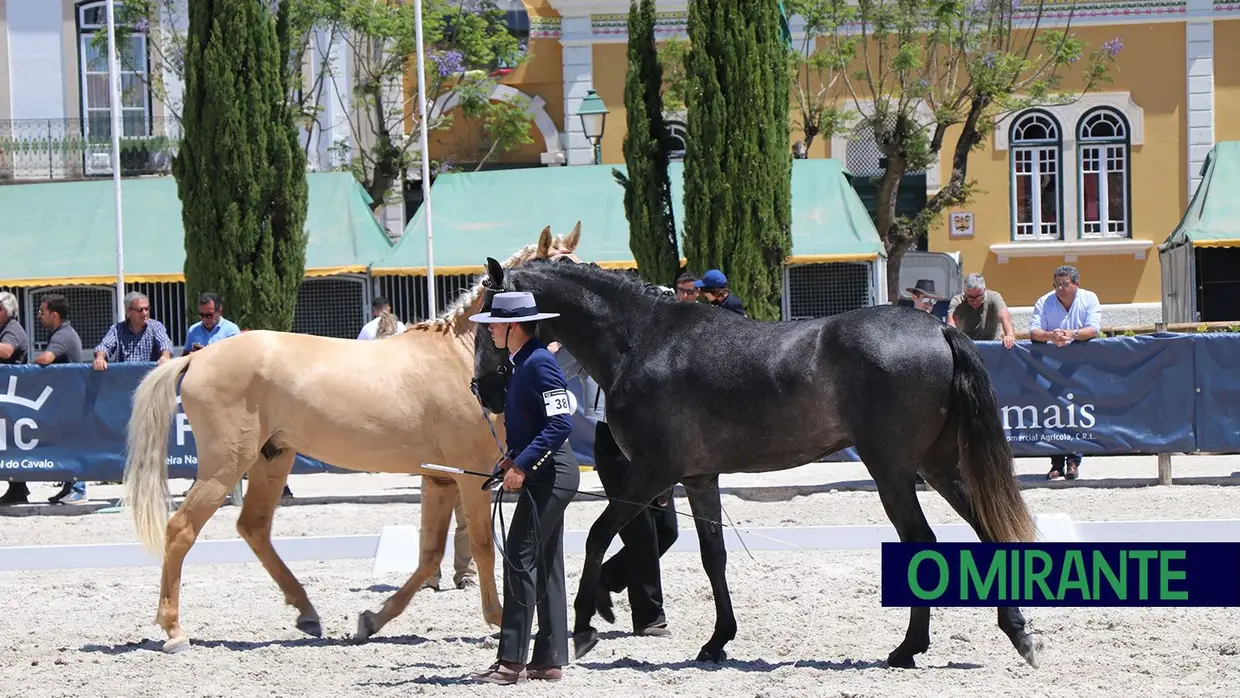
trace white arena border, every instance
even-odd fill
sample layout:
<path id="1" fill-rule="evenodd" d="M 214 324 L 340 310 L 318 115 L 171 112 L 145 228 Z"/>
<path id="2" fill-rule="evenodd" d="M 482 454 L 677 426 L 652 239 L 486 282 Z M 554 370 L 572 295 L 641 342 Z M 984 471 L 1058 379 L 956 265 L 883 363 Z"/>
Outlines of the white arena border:
<path id="1" fill-rule="evenodd" d="M 1034 517 L 1044 542 L 1184 543 L 1199 542 L 1240 541 L 1240 519 L 1124 521 L 1072 521 L 1067 514 L 1039 514 Z M 274 547 L 286 562 L 373 559 L 373 576 L 413 573 L 419 557 L 419 530 L 417 526 L 385 526 L 380 534 L 316 537 L 274 538 Z M 888 525 L 867 525 L 725 529 L 725 544 L 729 552 L 817 550 L 879 550 L 882 542 L 898 542 L 894 527 Z M 160 563 L 137 544 L 114 544 L 0 547 L 0 572 L 156 566 Z M 184 561 L 189 565 L 254 563 L 258 561 L 243 539 L 199 540 Z M 977 542 L 974 530 L 964 524 L 940 524 L 931 526 L 940 542 Z M 695 528 L 680 528 L 677 540 L 668 552 L 700 552 Z M 566 531 L 565 554 L 582 554 L 588 531 Z M 448 537 L 444 559 L 452 557 L 452 538 Z M 617 536 L 608 551 L 618 550 L 622 544 Z"/>

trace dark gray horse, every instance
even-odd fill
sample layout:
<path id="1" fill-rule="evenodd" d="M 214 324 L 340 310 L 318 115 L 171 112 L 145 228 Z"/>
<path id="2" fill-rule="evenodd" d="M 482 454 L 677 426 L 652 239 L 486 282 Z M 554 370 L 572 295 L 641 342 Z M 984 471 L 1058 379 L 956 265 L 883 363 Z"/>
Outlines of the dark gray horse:
<path id="1" fill-rule="evenodd" d="M 769 472 L 806 464 L 853 445 L 875 481 L 883 507 L 903 542 L 932 542 L 937 539 L 920 508 L 914 476 L 919 473 L 985 541 L 1034 541 L 1036 529 L 1020 493 L 985 365 L 969 338 L 925 312 L 889 305 L 866 308 L 819 320 L 776 323 L 756 321 L 704 305 L 680 303 L 629 273 L 561 261 L 536 261 L 507 271 L 488 258 L 490 292 L 517 290 L 533 292 L 542 311 L 561 313 L 559 318 L 540 322 L 540 336 L 561 342 L 606 392 L 609 423 L 617 443 L 632 462 L 624 492 L 614 495 L 630 502 L 647 502 L 679 481 L 686 488 L 716 606 L 716 627 L 697 660 L 719 661 L 737 629 L 725 576 L 726 559 L 718 482 L 720 473 Z M 574 646 L 580 658 L 599 641 L 590 623 L 595 612 L 614 623 L 609 595 L 597 593 L 601 563 L 612 538 L 639 510 L 639 506 L 612 500 L 591 528 L 575 608 Z M 904 641 L 888 655 L 889 666 L 914 667 L 914 656 L 929 649 L 929 607 L 912 608 Z M 1042 641 L 1029 632 L 1018 607 L 1000 607 L 997 622 L 1024 659 L 1035 666 Z M 491 371 L 497 351 L 488 339 L 476 345 L 479 395 L 488 408 L 502 411 L 502 383 Z"/>

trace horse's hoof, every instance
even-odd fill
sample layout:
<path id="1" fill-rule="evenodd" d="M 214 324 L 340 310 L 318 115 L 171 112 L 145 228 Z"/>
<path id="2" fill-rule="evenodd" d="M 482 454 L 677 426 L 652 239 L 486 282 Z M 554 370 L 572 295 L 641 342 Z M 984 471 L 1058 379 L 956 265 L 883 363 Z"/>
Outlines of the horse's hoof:
<path id="1" fill-rule="evenodd" d="M 165 642 L 162 648 L 163 652 L 170 654 L 178 654 L 187 650 L 190 648 L 190 642 L 188 636 L 177 636 L 179 637 L 170 638 Z"/>
<path id="2" fill-rule="evenodd" d="M 354 639 L 359 642 L 365 641 L 379 631 L 379 627 L 375 620 L 377 616 L 372 612 L 367 610 L 359 614 L 357 632 Z"/>
<path id="3" fill-rule="evenodd" d="M 596 610 L 599 616 L 606 622 L 610 624 L 615 624 L 615 616 L 613 610 L 613 605 L 610 592 L 601 586 L 596 591 Z"/>
<path id="4" fill-rule="evenodd" d="M 912 669 L 916 668 L 916 663 L 913 654 L 904 652 L 898 649 L 888 654 L 887 663 L 889 668 L 895 668 Z"/>
<path id="5" fill-rule="evenodd" d="M 296 624 L 297 629 L 311 636 L 318 638 L 322 638 L 322 629 L 320 620 L 317 618 L 299 618 Z"/>
<path id="6" fill-rule="evenodd" d="M 1039 656 L 1044 648 L 1044 643 L 1041 637 L 1035 636 L 1028 636 L 1024 646 L 1020 650 L 1020 654 L 1032 668 L 1038 668 L 1039 664 Z"/>
<path id="7" fill-rule="evenodd" d="M 706 662 L 719 663 L 726 659 L 726 652 L 723 648 L 714 649 L 704 646 L 697 657 L 697 662 Z"/>
<path id="8" fill-rule="evenodd" d="M 592 628 L 588 628 L 573 632 L 573 639 L 575 658 L 579 659 L 583 657 L 597 645 L 599 641 L 599 637 L 597 631 Z"/>

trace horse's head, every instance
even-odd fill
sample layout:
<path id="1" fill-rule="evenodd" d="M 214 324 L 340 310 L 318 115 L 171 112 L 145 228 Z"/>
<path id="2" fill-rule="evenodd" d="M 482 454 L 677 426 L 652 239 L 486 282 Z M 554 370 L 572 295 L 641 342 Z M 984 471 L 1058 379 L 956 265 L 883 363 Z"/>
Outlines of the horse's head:
<path id="1" fill-rule="evenodd" d="M 488 332 L 476 332 L 475 337 L 475 374 L 471 384 L 472 389 L 485 408 L 496 414 L 503 414 L 505 406 L 505 397 L 512 366 L 506 349 L 497 348 Z M 580 262 L 574 253 L 580 241 L 580 221 L 567 236 L 552 236 L 550 226 L 546 227 L 540 235 L 537 245 L 528 247 L 509 261 L 508 268 L 516 268 L 535 260 L 544 260 Z M 484 294 L 482 304 L 478 312 L 490 312 L 494 294 L 504 291 L 505 266 L 492 258 L 487 257 L 487 277 L 483 280 Z"/>

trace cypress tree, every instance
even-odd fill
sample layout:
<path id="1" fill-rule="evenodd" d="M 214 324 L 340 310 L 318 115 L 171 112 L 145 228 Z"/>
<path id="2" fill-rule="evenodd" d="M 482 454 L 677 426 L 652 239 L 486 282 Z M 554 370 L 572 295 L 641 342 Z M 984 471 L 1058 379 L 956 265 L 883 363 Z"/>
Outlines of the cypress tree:
<path id="1" fill-rule="evenodd" d="M 192 311 L 199 292 L 210 290 L 220 293 L 230 318 L 243 328 L 291 331 L 298 290 L 305 268 L 307 189 L 304 156 L 289 105 L 290 47 L 287 0 L 281 0 L 275 14 L 267 4 L 248 0 L 195 0 L 189 4 L 182 139 L 172 166 L 182 204 L 187 302 Z"/>
<path id="2" fill-rule="evenodd" d="M 690 0 L 688 22 L 690 47 L 686 70 L 690 82 L 685 167 L 685 248 L 690 267 L 700 271 L 718 267 L 729 277 L 729 284 L 744 301 L 752 317 L 770 320 L 778 319 L 783 263 L 791 248 L 789 93 L 786 45 L 781 32 L 779 0 Z"/>
<path id="3" fill-rule="evenodd" d="M 628 22 L 628 68 L 625 87 L 627 132 L 623 145 L 628 179 L 617 171 L 612 172 L 625 188 L 625 211 L 630 231 L 630 247 L 638 266 L 638 273 L 648 282 L 672 286 L 681 267 L 672 208 L 671 187 L 668 171 L 668 147 L 662 107 L 663 76 L 655 40 L 655 0 L 631 0 Z"/>

